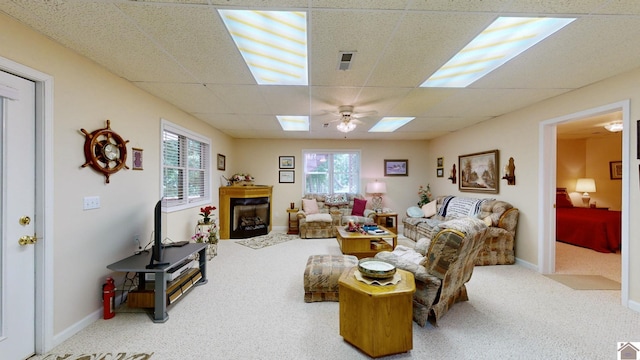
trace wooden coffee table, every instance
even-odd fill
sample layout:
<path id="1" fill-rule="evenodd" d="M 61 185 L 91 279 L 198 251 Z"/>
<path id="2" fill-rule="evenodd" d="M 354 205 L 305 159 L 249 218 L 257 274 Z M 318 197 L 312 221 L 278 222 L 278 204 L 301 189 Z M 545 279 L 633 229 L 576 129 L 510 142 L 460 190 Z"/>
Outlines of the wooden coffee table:
<path id="1" fill-rule="evenodd" d="M 350 232 L 346 231 L 344 226 L 336 226 L 337 238 L 342 253 L 348 255 L 354 255 L 359 258 L 372 257 L 377 253 L 381 251 L 392 251 L 397 246 L 397 235 L 384 227 L 378 226 L 379 229 L 387 231 L 387 234 L 379 235 L 363 234 L 359 232 Z"/>

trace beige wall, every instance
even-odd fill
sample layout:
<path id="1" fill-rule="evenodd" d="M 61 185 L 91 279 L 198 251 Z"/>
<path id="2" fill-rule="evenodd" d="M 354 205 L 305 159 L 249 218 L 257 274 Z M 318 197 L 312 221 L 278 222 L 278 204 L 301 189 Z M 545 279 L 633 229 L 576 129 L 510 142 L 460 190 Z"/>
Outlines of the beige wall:
<path id="1" fill-rule="evenodd" d="M 135 248 L 133 239 L 137 234 L 144 245 L 151 237 L 154 205 L 160 196 L 160 119 L 164 118 L 212 139 L 212 154 L 230 152 L 232 142 L 230 138 L 209 126 L 143 91 L 95 64 L 0 14 L 0 56 L 53 76 L 54 80 L 54 215 L 54 335 L 59 334 L 91 314 L 101 307 L 101 287 L 106 276 L 111 275 L 105 266 L 133 253 Z M 144 149 L 144 171 L 123 170 L 111 176 L 111 184 L 105 184 L 104 177 L 91 169 L 79 167 L 85 162 L 83 150 L 85 136 L 80 132 L 81 128 L 91 131 L 104 127 L 107 119 L 111 119 L 111 128 L 129 142 L 128 149 L 135 147 Z M 194 208 L 169 215 L 169 238 L 184 239 L 193 233 L 198 211 Z M 100 196 L 101 209 L 82 211 L 83 196 Z M 217 186 L 214 185 L 214 202 L 217 203 Z"/>
<path id="2" fill-rule="evenodd" d="M 447 159 L 453 159 L 462 154 L 495 149 L 500 149 L 500 161 L 501 167 L 509 157 L 514 157 L 516 166 L 517 186 L 506 186 L 506 180 L 501 182 L 500 193 L 494 197 L 508 201 L 520 209 L 520 217 L 518 225 L 516 243 L 516 255 L 519 259 L 538 266 L 538 190 L 541 186 L 538 180 L 538 172 L 542 170 L 539 163 L 539 127 L 541 122 L 629 99 L 631 104 L 630 119 L 640 119 L 640 107 L 633 105 L 640 102 L 640 68 L 629 72 L 496 118 L 434 140 L 429 142 L 429 156 L 443 156 Z M 629 186 L 630 202 L 629 215 L 630 219 L 637 218 L 640 208 L 638 184 L 638 177 L 634 172 L 639 162 L 635 159 L 636 136 L 630 136 L 629 146 L 632 155 L 630 161 L 631 176 Z M 637 304 L 640 300 L 640 264 L 631 261 L 629 265 L 629 299 Z M 630 220 L 629 259 L 640 257 L 640 243 L 636 235 L 640 229 L 640 224 Z M 455 192 L 455 187 L 442 178 L 435 180 L 429 176 L 435 194 Z M 632 120 L 630 128 L 624 130 L 636 135 L 636 124 Z M 430 166 L 436 161 L 427 157 L 427 162 Z M 446 159 L 446 164 L 452 162 Z M 429 174 L 434 169 L 429 168 Z"/>
<path id="3" fill-rule="evenodd" d="M 622 143 L 621 132 L 615 135 L 602 138 L 598 138 L 574 140 L 559 140 L 557 144 L 557 172 L 556 177 L 557 187 L 566 187 L 574 206 L 583 206 L 582 193 L 575 192 L 576 179 L 583 177 L 593 178 L 596 183 L 596 192 L 590 193 L 591 201 L 596 203 L 598 207 L 607 207 L 611 210 L 621 210 L 622 180 L 610 180 L 609 161 L 622 161 L 621 153 Z"/>
<path id="4" fill-rule="evenodd" d="M 259 140 L 239 139 L 234 142 L 234 152 L 233 161 L 227 163 L 227 176 L 237 172 L 247 172 L 254 176 L 257 184 L 274 185 L 272 206 L 273 226 L 285 227 L 287 223 L 287 212 L 290 202 L 295 202 L 299 208 L 303 191 L 302 184 L 303 165 L 302 151 L 306 149 L 348 149 L 361 151 L 361 192 L 370 200 L 370 195 L 365 193 L 366 183 L 377 180 L 386 182 L 388 192 L 383 197 L 383 205 L 403 214 L 407 207 L 415 205 L 419 199 L 417 192 L 420 185 L 427 185 L 427 162 L 428 154 L 426 141 L 369 141 L 347 140 Z M 279 156 L 295 156 L 295 184 L 280 184 L 278 179 L 278 164 Z M 400 176 L 384 177 L 384 159 L 408 159 L 408 177 Z"/>

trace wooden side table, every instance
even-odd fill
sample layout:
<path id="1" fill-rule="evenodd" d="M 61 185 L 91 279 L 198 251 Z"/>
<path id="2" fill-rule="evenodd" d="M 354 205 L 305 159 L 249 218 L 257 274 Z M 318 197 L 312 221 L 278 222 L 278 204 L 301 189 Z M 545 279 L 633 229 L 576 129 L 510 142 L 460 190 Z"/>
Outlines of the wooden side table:
<path id="1" fill-rule="evenodd" d="M 375 213 L 375 221 L 377 225 L 383 226 L 395 234 L 398 234 L 398 213 Z"/>
<path id="2" fill-rule="evenodd" d="M 354 273 L 358 267 L 354 267 L 347 271 L 343 272 L 339 279 L 340 333 L 344 340 L 360 349 L 371 357 L 377 357 L 406 352 L 412 349 L 412 319 L 413 311 L 412 300 L 415 289 L 414 277 L 412 273 L 400 269 L 396 270 L 401 276 L 401 280 L 395 285 L 380 286 L 376 285 L 369 285 L 356 279 Z"/>
<path id="3" fill-rule="evenodd" d="M 288 230 L 287 234 L 298 234 L 299 232 L 297 213 L 299 210 L 296 208 L 292 209 L 287 209 L 288 215 Z"/>

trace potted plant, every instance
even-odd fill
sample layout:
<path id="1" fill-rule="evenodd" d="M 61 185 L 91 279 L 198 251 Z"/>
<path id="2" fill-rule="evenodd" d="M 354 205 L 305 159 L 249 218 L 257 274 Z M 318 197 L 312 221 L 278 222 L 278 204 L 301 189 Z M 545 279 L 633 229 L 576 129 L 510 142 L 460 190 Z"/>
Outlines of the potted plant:
<path id="1" fill-rule="evenodd" d="M 200 223 L 198 224 L 210 224 L 211 222 L 211 216 L 212 216 L 211 212 L 217 208 L 214 206 L 207 206 L 200 209 L 200 215 L 204 218 L 198 222 Z"/>

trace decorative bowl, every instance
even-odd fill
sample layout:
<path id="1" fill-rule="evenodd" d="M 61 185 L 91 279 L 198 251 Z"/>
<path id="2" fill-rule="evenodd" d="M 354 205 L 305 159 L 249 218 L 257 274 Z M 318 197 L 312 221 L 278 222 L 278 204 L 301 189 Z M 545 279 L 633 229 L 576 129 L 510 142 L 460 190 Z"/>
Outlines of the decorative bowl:
<path id="1" fill-rule="evenodd" d="M 358 265 L 358 269 L 363 276 L 365 277 L 377 279 L 386 279 L 394 276 L 396 272 L 396 268 L 394 265 L 378 260 L 374 258 L 364 258 L 359 261 Z"/>

